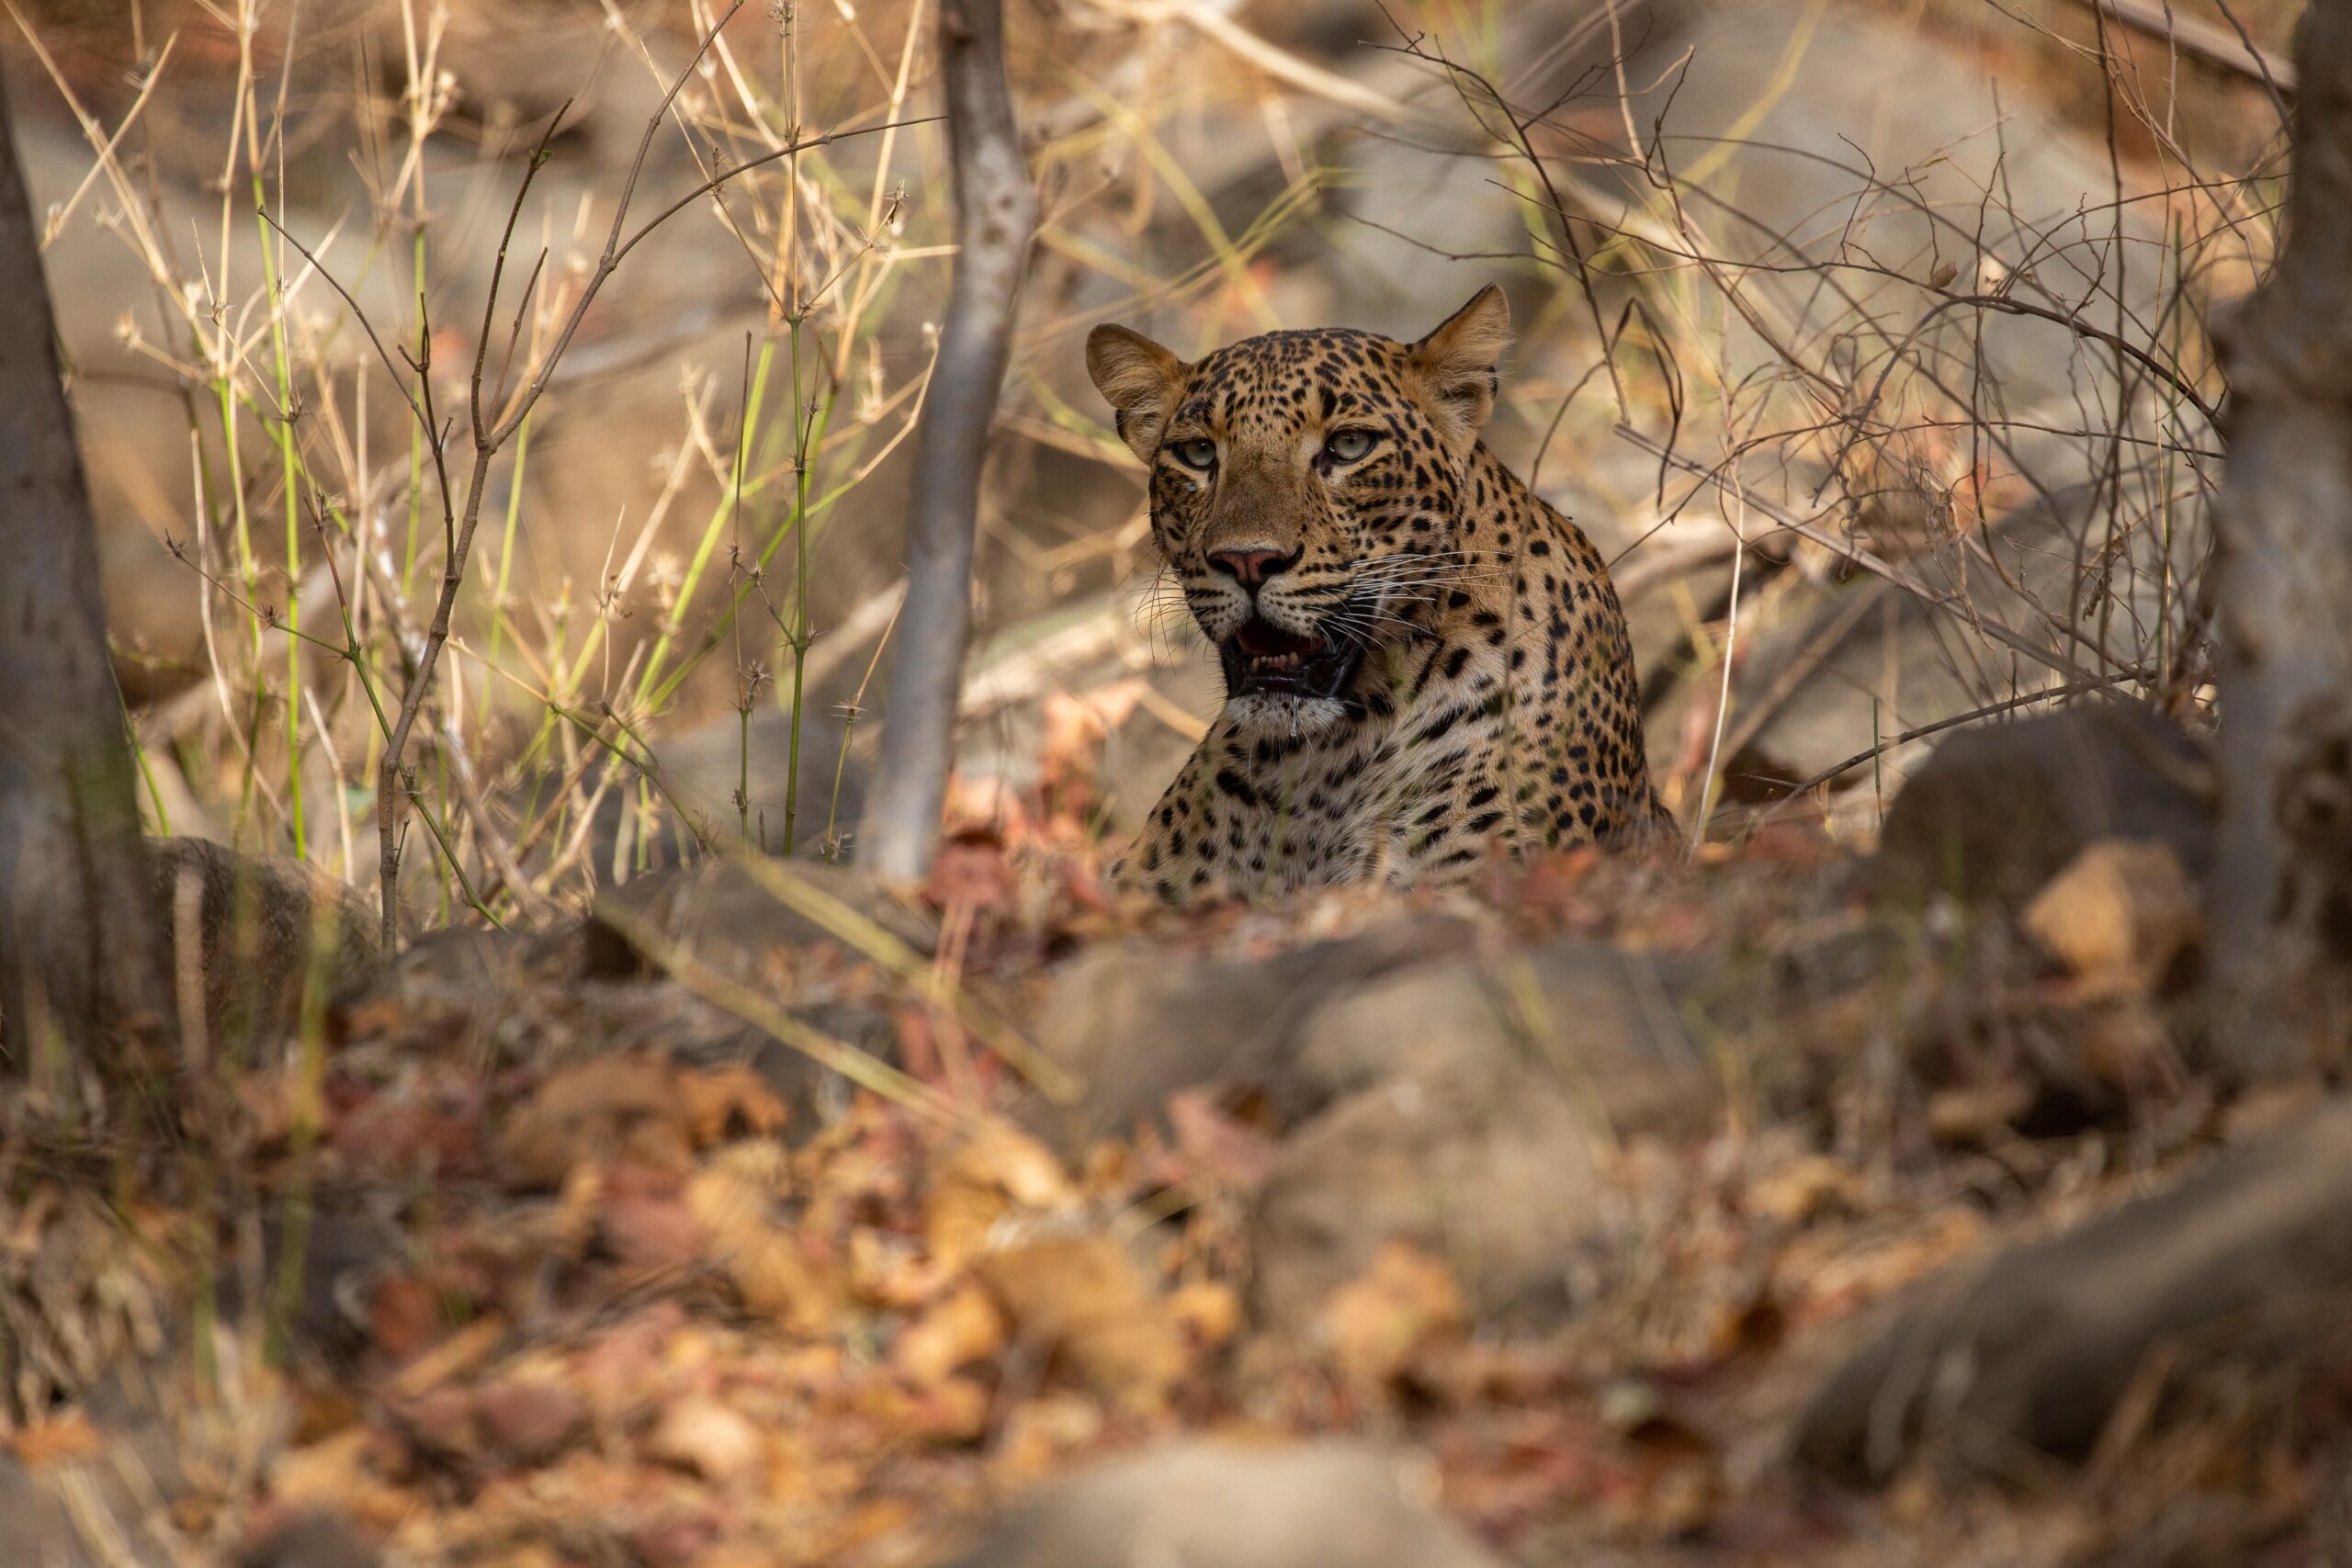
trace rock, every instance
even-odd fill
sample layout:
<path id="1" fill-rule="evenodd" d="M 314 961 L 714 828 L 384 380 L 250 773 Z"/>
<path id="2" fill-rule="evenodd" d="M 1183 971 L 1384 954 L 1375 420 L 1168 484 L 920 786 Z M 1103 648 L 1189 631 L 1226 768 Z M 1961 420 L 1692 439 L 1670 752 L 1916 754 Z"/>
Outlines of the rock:
<path id="1" fill-rule="evenodd" d="M 1296 1084 L 1289 1070 L 1305 1031 L 1321 1006 L 1392 973 L 1471 953 L 1476 931 L 1465 921 L 1441 918 L 1395 921 L 1351 937 L 1297 948 L 1261 960 L 1171 960 L 1164 946 L 1147 940 L 1093 949 L 1057 977 L 1040 1021 L 1040 1043 L 1086 1084 L 1077 1122 L 1062 1129 L 1072 1150 L 1097 1135 L 1158 1113 L 1172 1092 L 1197 1085 L 1248 1085 L 1270 1091 L 1280 1115 L 1294 1117 L 1330 1097 Z"/>
<path id="2" fill-rule="evenodd" d="M 315 971 L 323 998 L 346 989 L 373 973 L 378 959 L 377 917 L 355 891 L 291 859 L 244 855 L 207 840 L 173 838 L 150 840 L 155 899 L 175 948 L 179 940 L 183 891 L 192 902 L 187 912 L 200 938 L 208 1038 L 213 1046 L 284 1037 L 299 1028 L 304 993 Z"/>
<path id="3" fill-rule="evenodd" d="M 1041 1043 L 1087 1086 L 1075 1122 L 1064 1129 L 1069 1147 L 1158 1113 L 1176 1090 L 1206 1085 L 1262 1092 L 1279 1119 L 1292 1122 L 1394 1074 L 1441 1075 L 1520 1050 L 1531 1032 L 1521 1011 L 1532 996 L 1592 1077 L 1605 1082 L 1616 1108 L 1641 1120 L 1690 1104 L 1705 1076 L 1675 1013 L 1679 996 L 1699 977 L 1699 968 L 1579 945 L 1525 951 L 1498 965 L 1479 962 L 1475 927 L 1453 917 L 1411 917 L 1261 959 L 1172 961 L 1162 945 L 1144 941 L 1091 952 L 1057 979 L 1040 1026 Z"/>
<path id="4" fill-rule="evenodd" d="M 374 1568 L 380 1561 L 379 1554 L 348 1523 L 334 1514 L 304 1510 L 269 1529 L 238 1558 L 239 1568 Z"/>
<path id="5" fill-rule="evenodd" d="M 1071 1146 L 1160 1113 L 1179 1090 L 1200 1088 L 1260 1097 L 1284 1130 L 1257 1198 L 1251 1308 L 1268 1327 L 1311 1332 L 1329 1292 L 1363 1272 L 1388 1243 L 1405 1242 L 1450 1266 L 1480 1313 L 1557 1313 L 1573 1251 L 1606 1223 L 1600 1149 L 1630 1134 L 1690 1134 L 1713 1119 L 1716 1080 L 1683 1031 L 1682 1011 L 1707 976 L 1707 964 L 1572 943 L 1483 955 L 1473 926 L 1454 918 L 1413 917 L 1261 960 L 1170 962 L 1163 949 L 1137 944 L 1091 954 L 1060 980 L 1047 1008 L 1044 1043 L 1079 1069 L 1087 1091 L 1066 1134 Z"/>
<path id="6" fill-rule="evenodd" d="M 1261 1447 L 1234 1442 L 1193 1441 L 1169 1446 L 1093 1470 L 1051 1486 L 995 1519 L 954 1568 L 1126 1568 L 1145 1562 L 1207 1568 L 1499 1568 L 1499 1560 L 1429 1507 L 1408 1463 L 1397 1456 L 1345 1442 Z"/>
<path id="7" fill-rule="evenodd" d="M 755 987 L 773 978 L 772 964 L 801 949 L 825 942 L 856 953 L 865 944 L 860 932 L 873 927 L 916 952 L 929 954 L 936 937 L 931 922 L 870 879 L 838 866 L 764 863 L 808 897 L 802 908 L 781 900 L 753 870 L 733 858 L 709 857 L 678 870 L 640 876 L 610 890 L 600 898 L 583 931 L 582 970 L 591 977 L 623 978 L 646 973 L 651 966 L 628 932 L 639 921 L 673 946 L 729 978 Z"/>
<path id="8" fill-rule="evenodd" d="M 1915 903 L 1940 891 L 1967 901 L 2018 909 L 2090 843 L 2108 837 L 2142 840 L 2168 846 L 2189 876 L 2201 879 L 2211 863 L 2214 827 L 2211 767 L 2194 741 L 2144 709 L 2120 703 L 2080 703 L 2054 713 L 1963 730 L 1948 739 L 1898 795 L 1886 818 L 1876 874 L 1882 897 Z"/>
<path id="9" fill-rule="evenodd" d="M 1430 949 L 1430 961 L 1366 979 L 1318 1007 L 1298 1033 L 1293 1068 L 1309 1094 L 1325 1100 L 1400 1077 L 1435 1085 L 1504 1061 L 1533 1070 L 1573 1091 L 1612 1134 L 1696 1132 L 1714 1109 L 1714 1079 L 1684 1030 L 1681 1008 L 1695 998 L 1711 965 L 1692 959 L 1629 953 L 1593 944 L 1569 943 L 1521 949 L 1481 962 L 1449 961 L 1442 946 Z"/>
<path id="10" fill-rule="evenodd" d="M 1254 1211 L 1250 1307 L 1261 1325 L 1295 1331 L 1316 1324 L 1330 1294 L 1371 1268 L 1385 1246 L 1405 1242 L 1450 1264 L 1476 1317 L 1558 1314 L 1570 1306 L 1566 1283 L 1573 1254 L 1602 1224 L 1605 1194 L 1594 1145 L 1604 1130 L 1557 1082 L 1537 1070 L 1521 1070 L 1432 1078 L 1399 1076 L 1345 1098 L 1283 1141 Z"/>
<path id="11" fill-rule="evenodd" d="M 2352 1287 L 2352 1213 L 2342 1199 L 2352 1183 L 2352 1100 L 2339 1100 L 2244 1148 L 2166 1193 L 2123 1206 L 2059 1237 L 2004 1254 L 1918 1305 L 1836 1373 L 1803 1420 L 1797 1447 L 1808 1463 L 1844 1479 L 1879 1484 L 1925 1451 L 1985 1473 L 2012 1473 L 2019 1444 L 2066 1460 L 2087 1455 L 2120 1399 L 2159 1348 L 2179 1354 L 2167 1377 L 2187 1380 L 2224 1354 L 2290 1359 L 2338 1314 L 2311 1312 Z"/>
<path id="12" fill-rule="evenodd" d="M 2147 990 L 2154 988 L 2202 934 L 2201 911 L 2177 854 L 2165 844 L 2103 838 L 2085 849 L 2028 904 L 2021 919 L 2028 935 L 2087 985 L 2099 989 Z"/>

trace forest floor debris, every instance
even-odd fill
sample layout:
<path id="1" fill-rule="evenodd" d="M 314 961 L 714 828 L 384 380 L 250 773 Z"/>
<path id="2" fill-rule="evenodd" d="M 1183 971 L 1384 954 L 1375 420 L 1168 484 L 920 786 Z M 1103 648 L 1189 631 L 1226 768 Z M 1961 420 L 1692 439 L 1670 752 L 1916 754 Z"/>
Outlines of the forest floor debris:
<path id="1" fill-rule="evenodd" d="M 1340 891 L 1272 906 L 1153 913 L 1105 898 L 1070 850 L 1083 836 L 1042 808 L 1007 831 L 962 831 L 922 895 L 891 898 L 843 874 L 743 865 L 694 870 L 537 934 L 435 938 L 335 1001 L 315 1040 L 252 1053 L 180 1108 L 178 1138 L 78 1136 L 18 1091 L 11 1107 L 4 1286 L 13 1383 L 0 1495 L 26 1494 L 53 1561 L 450 1563 L 508 1567 L 1003 1562 L 1080 1520 L 1148 1535 L 1221 1465 L 1317 1477 L 1299 1517 L 1393 1517 L 1468 1563 L 2326 1562 L 2351 1405 L 2334 1335 L 2278 1340 L 2269 1359 L 2205 1358 L 2223 1292 L 2171 1291 L 2098 1343 L 2114 1376 L 2051 1382 L 1978 1358 L 2014 1413 L 1998 1479 L 1909 1458 L 1939 1383 L 1892 1399 L 1912 1303 L 1948 1325 L 2018 1269 L 2090 1301 L 2131 1270 L 2069 1249 L 2112 1247 L 2177 1281 L 2215 1278 L 2193 1245 L 2212 1149 L 2283 1123 L 2312 1096 L 2233 1094 L 2199 1059 L 2180 858 L 2165 846 L 2097 839 L 2017 915 L 1888 894 L 1865 858 L 1790 817 L 1679 861 L 1559 854 L 1452 896 Z M 2331 1248 L 2280 1242 L 2301 1305 L 2341 1302 Z M 1307 1562 L 1272 1527 L 1223 1544 L 1202 1518 L 1204 1563 Z M 2328 1122 L 2241 1157 L 2292 1186 Z M 125 1473 L 162 1437 L 170 1465 Z"/>

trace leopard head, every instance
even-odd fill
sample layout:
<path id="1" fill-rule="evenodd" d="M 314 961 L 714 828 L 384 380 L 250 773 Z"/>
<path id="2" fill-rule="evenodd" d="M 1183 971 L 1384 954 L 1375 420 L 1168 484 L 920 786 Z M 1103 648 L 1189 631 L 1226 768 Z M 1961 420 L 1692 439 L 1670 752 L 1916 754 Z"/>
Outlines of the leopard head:
<path id="1" fill-rule="evenodd" d="M 1465 471 L 1497 394 L 1497 362 L 1509 333 L 1508 303 L 1491 284 L 1425 337 L 1410 344 L 1348 329 L 1276 332 L 1243 340 L 1190 363 L 1125 326 L 1098 325 L 1086 344 L 1089 373 L 1114 411 L 1117 432 L 1148 468 L 1153 539 L 1195 620 L 1221 657 L 1230 717 L 1247 727 L 1325 728 L 1361 709 L 1367 652 L 1408 631 L 1460 556 L 1457 543 Z"/>

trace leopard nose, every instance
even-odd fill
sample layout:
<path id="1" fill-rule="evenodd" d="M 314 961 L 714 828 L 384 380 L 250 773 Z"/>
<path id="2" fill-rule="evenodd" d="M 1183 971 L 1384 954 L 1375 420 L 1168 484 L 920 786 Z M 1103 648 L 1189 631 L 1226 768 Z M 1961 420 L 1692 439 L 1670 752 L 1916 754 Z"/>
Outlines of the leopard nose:
<path id="1" fill-rule="evenodd" d="M 1237 548 L 1211 551 L 1208 558 L 1213 567 L 1230 573 L 1243 588 L 1254 590 L 1268 577 L 1287 570 L 1297 562 L 1298 551 L 1285 552 L 1270 548 Z"/>

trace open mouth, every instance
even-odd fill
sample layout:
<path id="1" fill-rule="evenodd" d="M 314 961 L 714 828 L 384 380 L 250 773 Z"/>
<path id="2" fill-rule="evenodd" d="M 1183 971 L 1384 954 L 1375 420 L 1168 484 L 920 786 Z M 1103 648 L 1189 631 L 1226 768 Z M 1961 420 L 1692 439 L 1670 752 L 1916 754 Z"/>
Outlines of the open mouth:
<path id="1" fill-rule="evenodd" d="M 1294 634 L 1254 615 L 1218 646 L 1229 697 L 1250 694 L 1277 694 L 1336 700 L 1351 681 L 1363 656 L 1361 646 L 1319 636 Z"/>

